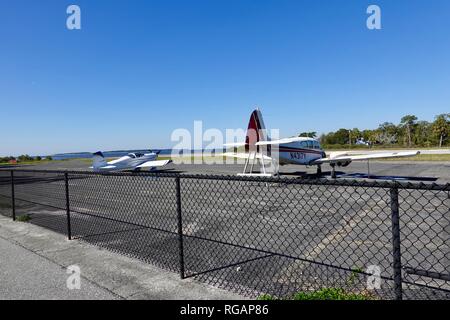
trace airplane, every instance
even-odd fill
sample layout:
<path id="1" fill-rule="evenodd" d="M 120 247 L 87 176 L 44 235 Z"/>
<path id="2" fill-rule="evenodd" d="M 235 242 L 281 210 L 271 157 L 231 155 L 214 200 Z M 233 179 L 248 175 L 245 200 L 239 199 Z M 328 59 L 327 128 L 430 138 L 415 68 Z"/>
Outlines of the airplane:
<path id="1" fill-rule="evenodd" d="M 374 159 L 404 157 L 409 157 L 418 155 L 421 151 L 387 152 L 381 152 L 355 155 L 345 152 L 331 153 L 328 157 L 317 139 L 306 137 L 295 137 L 276 140 L 271 140 L 267 133 L 261 111 L 257 108 L 251 114 L 246 135 L 246 141 L 244 142 L 225 144 L 225 147 L 234 147 L 236 152 L 224 152 L 225 156 L 246 159 L 243 173 L 238 175 L 251 175 L 268 176 L 279 175 L 279 166 L 289 164 L 311 166 L 317 165 L 317 175 L 322 174 L 321 165 L 327 163 L 331 166 L 331 177 L 336 178 L 335 166 L 346 167 L 353 161 L 368 160 L 368 178 L 370 174 L 369 160 Z M 253 173 L 253 167 L 256 161 L 260 162 L 263 173 L 257 174 Z M 238 153 L 235 148 L 245 146 L 245 153 Z M 266 169 L 266 161 L 270 164 Z"/>
<path id="2" fill-rule="evenodd" d="M 99 151 L 93 154 L 93 166 L 90 168 L 97 172 L 125 171 L 127 170 L 136 172 L 142 170 L 140 169 L 148 168 L 151 170 L 164 166 L 173 161 L 170 160 L 156 160 L 159 152 L 153 152 L 144 154 L 136 152 L 134 153 L 130 153 L 115 160 L 107 162 L 104 157 L 103 153 Z"/>

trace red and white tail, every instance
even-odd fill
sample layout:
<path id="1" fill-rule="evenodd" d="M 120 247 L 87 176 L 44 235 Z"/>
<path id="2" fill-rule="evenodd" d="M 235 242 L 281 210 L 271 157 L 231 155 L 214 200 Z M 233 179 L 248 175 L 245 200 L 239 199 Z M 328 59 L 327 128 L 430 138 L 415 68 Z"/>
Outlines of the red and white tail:
<path id="1" fill-rule="evenodd" d="M 255 150 L 255 144 L 260 141 L 267 141 L 268 138 L 264 122 L 262 116 L 261 112 L 258 108 L 251 113 L 247 131 L 245 145 L 245 149 L 247 153 L 250 150 Z"/>

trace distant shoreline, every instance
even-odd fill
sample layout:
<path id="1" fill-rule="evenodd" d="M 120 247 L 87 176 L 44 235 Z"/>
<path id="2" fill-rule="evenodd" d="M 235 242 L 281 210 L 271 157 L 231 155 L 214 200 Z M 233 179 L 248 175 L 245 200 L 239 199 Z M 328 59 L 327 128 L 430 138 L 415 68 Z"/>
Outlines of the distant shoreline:
<path id="1" fill-rule="evenodd" d="M 159 155 L 170 155 L 174 152 L 177 153 L 182 152 L 182 150 L 166 149 L 134 149 L 132 150 L 126 150 L 106 151 L 102 152 L 106 158 L 116 158 L 124 156 L 130 153 L 136 153 L 136 152 L 140 153 L 159 152 Z M 87 159 L 92 158 L 92 152 L 73 152 L 71 153 L 63 153 L 51 155 L 54 160 L 79 159 Z M 202 154 L 202 152 L 211 152 L 213 151 L 218 152 L 222 152 L 225 150 L 222 148 L 218 149 L 214 149 L 192 150 L 184 151 L 184 154 L 189 155 L 198 154 Z"/>

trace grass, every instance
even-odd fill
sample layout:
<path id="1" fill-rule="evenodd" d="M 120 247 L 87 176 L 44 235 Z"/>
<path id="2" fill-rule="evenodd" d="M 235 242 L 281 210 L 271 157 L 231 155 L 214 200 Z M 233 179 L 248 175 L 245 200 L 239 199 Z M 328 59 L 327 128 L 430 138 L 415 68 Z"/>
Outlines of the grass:
<path id="1" fill-rule="evenodd" d="M 90 158 L 72 158 L 74 159 L 70 159 L 71 160 L 75 160 L 92 165 L 93 160 Z M 109 161 L 114 160 L 119 158 L 105 158 L 105 161 Z M 70 160 L 68 159 L 66 159 L 68 160 Z M 65 159 L 64 161 L 66 161 Z"/>
<path id="2" fill-rule="evenodd" d="M 362 268 L 354 268 L 351 273 L 349 277 L 346 282 L 348 286 L 349 285 L 353 285 L 359 274 L 360 274 L 364 271 L 363 270 Z"/>
<path id="3" fill-rule="evenodd" d="M 228 158 L 226 156 L 220 155 L 213 156 L 209 155 L 205 156 L 199 155 L 192 155 L 188 156 L 178 156 L 174 157 L 168 156 L 158 156 L 158 160 L 170 160 L 177 159 L 177 161 L 183 160 L 185 162 L 192 162 L 195 160 L 209 161 L 213 161 L 215 160 L 216 162 L 220 161 L 224 161 Z"/>
<path id="4" fill-rule="evenodd" d="M 371 300 L 372 298 L 365 294 L 348 292 L 341 288 L 325 288 L 320 290 L 312 292 L 301 292 L 297 293 L 293 296 L 293 300 Z"/>
<path id="5" fill-rule="evenodd" d="M 9 162 L 0 163 L 0 165 L 5 166 L 11 166 L 22 165 L 43 164 L 53 162 L 66 161 L 68 160 L 41 160 L 39 161 L 36 160 L 32 161 L 20 161 L 15 164 L 7 163 Z"/>
<path id="6" fill-rule="evenodd" d="M 441 161 L 450 161 L 450 154 L 421 154 L 412 157 L 394 158 L 388 158 L 372 160 L 373 161 Z M 197 155 L 183 156 L 177 157 L 178 162 L 181 160 L 186 163 L 192 163 L 196 160 L 208 161 L 210 164 L 213 160 L 217 163 L 225 162 L 228 157 L 219 154 L 216 156 L 206 155 L 208 156 L 203 156 L 196 154 Z M 16 165 L 29 164 L 43 164 L 51 162 L 60 162 L 73 160 L 77 160 L 87 164 L 92 164 L 92 159 L 81 158 L 75 159 L 53 160 L 29 161 L 20 162 Z M 169 160 L 174 159 L 169 155 L 158 156 L 158 160 Z M 332 151 L 349 151 L 344 149 L 338 149 L 334 150 L 330 149 L 326 149 L 327 152 Z M 14 166 L 17 164 L 4 163 L 0 163 L 0 165 L 7 166 Z M 372 151 L 377 148 L 367 149 L 360 149 L 361 152 L 372 150 Z M 113 160 L 118 158 L 107 158 L 104 160 L 109 161 Z M 379 151 L 384 150 L 381 147 Z M 420 149 L 426 149 L 425 147 Z"/>
<path id="7" fill-rule="evenodd" d="M 16 221 L 23 222 L 29 222 L 27 221 L 31 220 L 31 216 L 27 214 L 23 215 L 20 215 L 16 217 Z"/>
<path id="8" fill-rule="evenodd" d="M 367 291 L 363 292 L 354 292 L 340 288 L 335 288 L 331 287 L 313 291 L 301 291 L 296 293 L 290 297 L 285 300 L 372 300 L 377 299 Z M 359 274 L 363 272 L 362 268 L 357 267 L 352 269 L 351 273 L 346 281 L 346 286 L 353 286 Z M 268 294 L 263 294 L 258 297 L 257 300 L 280 300 Z"/>
<path id="9" fill-rule="evenodd" d="M 429 150 L 450 149 L 450 145 L 442 146 L 443 147 L 433 146 L 428 147 L 422 146 L 411 146 L 411 147 L 400 145 L 374 145 L 370 147 L 363 145 L 326 145 L 322 144 L 322 148 L 326 151 L 337 151 L 360 150 L 415 150 L 413 149 Z"/>
<path id="10" fill-rule="evenodd" d="M 393 158 L 389 158 L 375 159 L 371 161 L 450 161 L 450 154 L 418 154 L 420 155 L 409 157 Z M 229 157 L 222 156 L 218 156 L 214 157 L 208 156 L 200 157 L 202 156 L 193 156 L 189 157 L 182 157 L 177 160 L 181 159 L 185 161 L 192 161 L 200 159 L 204 160 L 216 160 L 216 162 L 227 159 Z M 172 158 L 169 156 L 162 157 L 158 157 L 158 160 L 168 160 Z"/>
<path id="11" fill-rule="evenodd" d="M 450 161 L 450 154 L 419 154 L 419 155 L 411 157 L 399 158 L 388 158 L 382 160 L 384 161 Z"/>
<path id="12" fill-rule="evenodd" d="M 341 288 L 324 288 L 319 290 L 307 292 L 302 291 L 295 294 L 286 300 L 374 300 L 374 297 L 369 294 L 365 293 L 356 293 L 345 290 Z M 257 300 L 280 300 L 270 295 L 265 294 L 258 297 Z"/>

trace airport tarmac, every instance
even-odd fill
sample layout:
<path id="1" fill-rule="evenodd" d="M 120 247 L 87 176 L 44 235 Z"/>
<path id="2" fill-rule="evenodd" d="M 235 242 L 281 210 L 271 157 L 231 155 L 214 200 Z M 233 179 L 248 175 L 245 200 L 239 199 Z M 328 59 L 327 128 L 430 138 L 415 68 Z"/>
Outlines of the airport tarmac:
<path id="1" fill-rule="evenodd" d="M 392 278 L 392 237 L 390 189 L 374 188 L 248 182 L 181 178 L 181 203 L 183 222 L 185 275 L 253 297 L 263 292 L 286 296 L 300 290 L 307 290 L 330 286 L 366 288 L 365 275 L 352 276 L 351 269 L 365 270 L 370 265 L 380 266 L 383 276 Z M 179 271 L 179 242 L 175 186 L 173 178 L 71 175 L 69 183 L 72 230 L 74 237 L 111 250 L 135 257 L 175 272 Z M 402 232 L 402 259 L 404 266 L 445 273 L 449 266 L 448 228 L 450 200 L 447 191 L 399 190 Z M 17 214 L 30 214 L 32 223 L 65 233 L 67 228 L 65 205 L 64 182 L 62 175 L 17 173 L 16 198 Z M 396 175 L 427 182 L 444 183 L 450 181 L 450 163 L 371 162 L 371 175 L 378 176 Z M 234 174 L 242 171 L 242 165 L 172 165 L 165 171 L 186 174 Z M 406 298 L 450 298 L 448 291 L 439 291 L 405 284 Z M 88 170 L 89 162 L 73 160 L 50 163 L 26 168 Z M 297 166 L 285 166 L 280 173 L 290 177 L 313 177 L 316 169 Z M 405 281 L 450 289 L 448 282 L 404 274 Z M 344 169 L 347 174 L 364 174 L 367 163 L 353 163 Z M 379 297 L 393 298 L 393 281 L 385 280 Z M 9 184 L 0 185 L 0 194 L 9 195 Z M 324 167 L 324 175 L 330 174 Z"/>
<path id="2" fill-rule="evenodd" d="M 371 161 L 369 167 L 370 179 L 391 180 L 403 180 L 423 182 L 450 183 L 450 161 L 443 162 L 437 161 Z M 243 171 L 244 166 L 241 164 L 172 164 L 165 166 L 163 172 L 171 172 L 185 174 L 203 174 L 234 175 Z M 21 167 L 28 169 L 59 170 L 72 170 L 91 171 L 89 161 L 73 159 L 73 160 L 57 161 L 34 165 L 29 165 Z M 367 178 L 368 168 L 367 162 L 363 161 L 356 161 L 345 167 L 336 167 L 337 177 L 344 178 Z M 316 177 L 316 166 L 309 167 L 296 165 L 286 165 L 280 167 L 280 173 L 283 177 L 302 178 L 312 178 Z M 331 173 L 329 165 L 322 165 L 322 177 L 329 178 Z M 257 170 L 257 166 L 255 166 L 255 171 Z"/>

